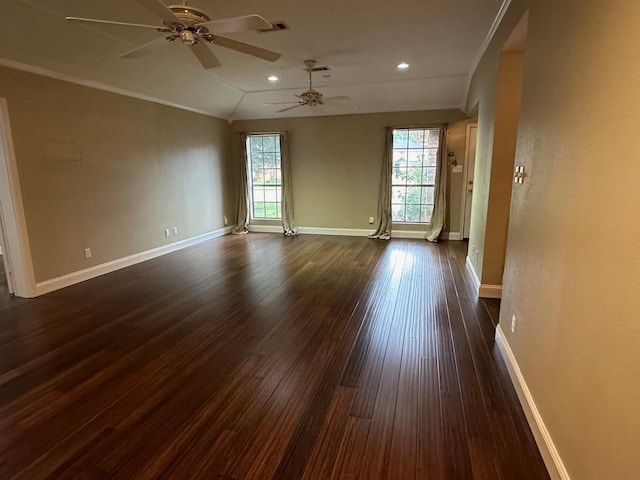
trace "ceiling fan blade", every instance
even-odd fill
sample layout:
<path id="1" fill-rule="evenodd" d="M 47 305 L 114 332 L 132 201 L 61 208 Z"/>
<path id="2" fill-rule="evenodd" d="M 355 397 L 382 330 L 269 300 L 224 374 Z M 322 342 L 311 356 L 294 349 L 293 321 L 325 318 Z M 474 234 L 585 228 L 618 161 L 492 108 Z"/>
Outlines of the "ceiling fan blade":
<path id="1" fill-rule="evenodd" d="M 150 42 L 135 48 L 121 55 L 120 58 L 124 58 L 129 59 L 137 58 L 144 55 L 155 48 L 167 41 L 163 36 L 162 38 L 156 39 Z"/>
<path id="2" fill-rule="evenodd" d="M 212 44 L 224 47 L 259 58 L 272 62 L 274 62 L 280 58 L 281 54 L 249 44 L 224 36 L 215 35 L 214 34 Z"/>
<path id="3" fill-rule="evenodd" d="M 354 100 L 349 96 L 334 96 L 332 97 L 323 97 L 323 101 L 328 101 L 326 100 L 333 101 L 347 101 Z"/>
<path id="4" fill-rule="evenodd" d="M 141 4 L 154 13 L 162 18 L 166 25 L 182 24 L 182 22 L 164 3 L 159 0 L 136 0 Z"/>
<path id="5" fill-rule="evenodd" d="M 279 102 L 265 103 L 262 105 L 266 106 L 281 105 L 282 105 L 298 103 L 300 102 L 291 101 L 289 102 Z"/>
<path id="6" fill-rule="evenodd" d="M 276 113 L 280 113 L 285 112 L 289 110 L 303 106 L 305 105 L 303 104 L 297 104 L 297 105 L 290 107 L 288 107 L 284 109 L 274 112 Z"/>
<path id="7" fill-rule="evenodd" d="M 156 26 L 140 24 L 114 21 L 95 19 L 84 18 L 78 17 L 66 17 L 67 21 L 75 22 L 92 23 L 107 24 L 114 25 L 135 27 L 148 28 L 160 31 L 169 31 L 162 26 Z"/>
<path id="8" fill-rule="evenodd" d="M 219 67 L 222 65 L 215 55 L 213 53 L 206 44 L 202 42 L 197 43 L 189 46 L 194 54 L 205 69 L 209 69 Z"/>
<path id="9" fill-rule="evenodd" d="M 202 23 L 195 25 L 198 27 L 202 26 L 210 30 L 214 33 L 229 33 L 245 31 L 260 30 L 267 30 L 272 28 L 272 24 L 259 15 L 247 15 L 244 16 L 222 19 Z"/>

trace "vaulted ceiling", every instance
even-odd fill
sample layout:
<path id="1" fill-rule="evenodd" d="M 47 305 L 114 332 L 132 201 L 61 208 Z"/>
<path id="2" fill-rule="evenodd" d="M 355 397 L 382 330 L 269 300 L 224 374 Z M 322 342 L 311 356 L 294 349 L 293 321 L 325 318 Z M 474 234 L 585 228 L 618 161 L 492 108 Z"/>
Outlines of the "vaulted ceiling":
<path id="1" fill-rule="evenodd" d="M 67 22 L 65 16 L 91 17 L 160 26 L 161 20 L 136 0 L 13 0 L 0 2 L 0 64 L 28 69 L 229 119 L 269 118 L 284 116 L 326 115 L 447 108 L 460 108 L 464 102 L 469 74 L 503 2 L 498 0 L 326 0 L 319 2 L 304 0 L 253 0 L 232 2 L 219 0 L 193 0 L 188 3 L 207 12 L 213 20 L 256 13 L 271 21 L 284 21 L 289 30 L 264 33 L 250 32 L 230 34 L 233 38 L 282 53 L 282 58 L 272 63 L 217 46 L 211 47 L 224 66 L 206 71 L 180 42 L 169 43 L 137 59 L 120 59 L 121 54 L 158 37 L 159 33 L 153 30 L 109 25 L 80 25 Z M 314 74 L 314 87 L 326 96 L 350 96 L 352 100 L 336 102 L 317 107 L 301 107 L 282 113 L 275 113 L 283 106 L 270 106 L 265 103 L 296 101 L 294 96 L 309 87 L 303 63 L 305 59 L 314 59 L 330 70 Z M 401 61 L 411 66 L 402 72 L 395 67 Z M 273 84 L 266 79 L 270 75 L 277 75 L 280 79 Z"/>

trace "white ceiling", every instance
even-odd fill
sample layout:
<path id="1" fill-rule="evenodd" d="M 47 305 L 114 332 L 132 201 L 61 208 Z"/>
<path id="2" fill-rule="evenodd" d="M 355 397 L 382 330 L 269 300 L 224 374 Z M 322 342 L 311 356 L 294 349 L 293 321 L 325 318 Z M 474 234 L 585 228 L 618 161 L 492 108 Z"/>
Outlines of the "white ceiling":
<path id="1" fill-rule="evenodd" d="M 184 45 L 174 41 L 136 60 L 119 59 L 119 55 L 162 34 L 153 30 L 105 25 L 79 25 L 66 22 L 65 16 L 89 17 L 155 25 L 161 25 L 161 20 L 134 0 L 14 0 L 0 2 L 0 63 L 50 74 L 229 119 L 269 118 L 287 116 L 325 115 L 448 108 L 460 108 L 464 102 L 469 74 L 504 0 L 325 0 L 321 2 L 302 0 L 249 0 L 245 1 L 193 0 L 188 3 L 206 11 L 213 20 L 256 13 L 271 21 L 285 21 L 290 30 L 265 33 L 249 32 L 228 35 L 283 54 L 277 62 L 272 63 L 216 46 L 212 47 L 224 66 L 205 71 Z M 308 88 L 302 61 L 310 58 L 330 67 L 330 71 L 314 74 L 314 85 L 325 97 L 348 95 L 352 100 L 319 107 L 301 107 L 278 115 L 275 111 L 286 106 L 264 106 L 265 103 L 296 101 L 294 95 Z M 412 66 L 406 71 L 399 71 L 394 67 L 403 60 Z M 265 79 L 271 73 L 281 79 L 273 85 Z"/>

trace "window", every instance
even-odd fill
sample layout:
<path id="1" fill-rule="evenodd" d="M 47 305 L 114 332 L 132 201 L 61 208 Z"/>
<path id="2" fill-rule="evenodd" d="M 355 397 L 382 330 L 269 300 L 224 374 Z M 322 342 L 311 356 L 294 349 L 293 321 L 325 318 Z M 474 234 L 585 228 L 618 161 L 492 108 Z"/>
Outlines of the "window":
<path id="1" fill-rule="evenodd" d="M 280 156 L 280 134 L 252 134 L 247 137 L 246 144 L 250 175 L 251 219 L 281 219 L 281 211 L 282 179 Z"/>
<path id="2" fill-rule="evenodd" d="M 433 212 L 438 149 L 440 133 L 440 129 L 393 129 L 392 161 L 392 221 L 399 223 L 430 223 Z"/>

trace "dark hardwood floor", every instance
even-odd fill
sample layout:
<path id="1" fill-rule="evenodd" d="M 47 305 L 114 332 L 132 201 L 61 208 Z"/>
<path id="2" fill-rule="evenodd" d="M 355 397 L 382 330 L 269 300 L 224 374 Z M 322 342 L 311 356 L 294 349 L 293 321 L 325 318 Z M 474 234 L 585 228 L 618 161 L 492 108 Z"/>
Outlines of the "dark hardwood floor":
<path id="1" fill-rule="evenodd" d="M 0 297 L 0 478 L 5 479 L 311 479 L 549 479 L 493 338 L 498 304 L 475 301 L 464 265 L 465 245 L 461 241 L 432 244 L 416 240 L 376 241 L 358 237 L 282 236 L 274 234 L 251 234 L 247 236 L 227 236 L 31 300 Z"/>

